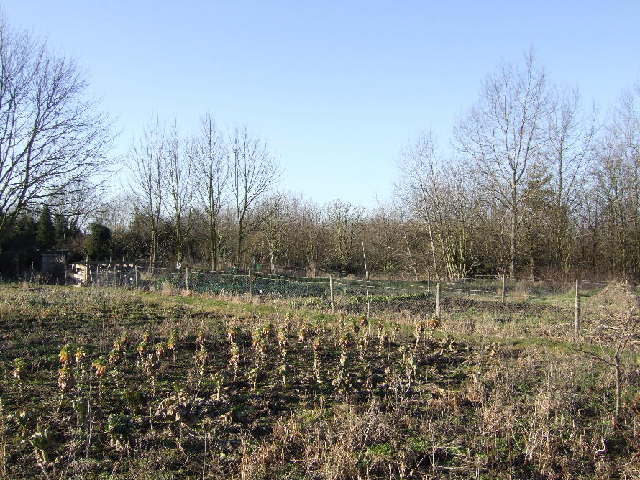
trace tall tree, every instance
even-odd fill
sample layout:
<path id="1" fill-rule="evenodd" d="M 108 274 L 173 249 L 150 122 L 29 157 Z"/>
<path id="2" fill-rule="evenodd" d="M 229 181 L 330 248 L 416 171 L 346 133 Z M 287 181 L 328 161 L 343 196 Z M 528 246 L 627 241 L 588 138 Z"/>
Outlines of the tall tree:
<path id="1" fill-rule="evenodd" d="M 231 158 L 230 181 L 231 194 L 234 201 L 234 210 L 237 230 L 236 261 L 237 266 L 243 266 L 245 242 L 249 234 L 261 224 L 264 218 L 258 216 L 251 218 L 252 209 L 275 185 L 279 181 L 280 171 L 266 143 L 258 137 L 251 136 L 246 127 L 234 129 L 231 135 Z"/>
<path id="2" fill-rule="evenodd" d="M 551 186 L 554 192 L 554 202 L 545 213 L 546 218 L 551 219 L 555 226 L 553 233 L 549 237 L 556 267 L 561 267 L 565 272 L 569 270 L 572 252 L 571 226 L 572 220 L 575 216 L 579 200 L 582 195 L 591 166 L 597 131 L 595 110 L 589 113 L 585 113 L 578 90 L 556 90 L 552 95 L 552 105 L 549 111 L 544 131 L 547 136 L 547 143 L 544 155 L 551 178 Z"/>
<path id="3" fill-rule="evenodd" d="M 607 125 L 599 149 L 595 175 L 598 196 L 597 200 L 601 208 L 603 237 L 603 256 L 624 276 L 640 277 L 640 86 L 623 93 Z"/>
<path id="4" fill-rule="evenodd" d="M 172 214 L 174 233 L 174 241 L 176 252 L 176 264 L 180 265 L 183 260 L 186 238 L 190 230 L 193 210 L 193 203 L 195 183 L 194 170 L 178 130 L 175 120 L 165 140 L 166 169 L 164 173 L 166 177 L 164 182 L 168 192 L 169 208 Z"/>
<path id="5" fill-rule="evenodd" d="M 87 188 L 90 184 L 85 181 L 106 168 L 105 158 L 112 138 L 109 121 L 106 115 L 98 111 L 96 102 L 87 96 L 88 83 L 74 61 L 51 53 L 45 43 L 36 40 L 26 33 L 14 31 L 8 26 L 4 18 L 0 16 L 0 213 L 0 237 L 5 235 L 19 214 L 31 205 L 44 201 L 52 205 L 62 195 Z"/>
<path id="6" fill-rule="evenodd" d="M 160 241 L 160 221 L 165 208 L 165 174 L 167 167 L 164 137 L 165 130 L 157 118 L 147 125 L 140 140 L 133 145 L 129 153 L 129 167 L 132 174 L 132 190 L 137 193 L 139 201 L 137 206 L 140 213 L 147 222 L 147 227 L 150 234 L 149 259 L 149 267 L 152 273 L 157 263 Z"/>
<path id="7" fill-rule="evenodd" d="M 226 196 L 229 177 L 229 152 L 223 135 L 216 125 L 212 115 L 208 113 L 201 119 L 200 131 L 194 139 L 191 153 L 194 172 L 196 177 L 199 200 L 207 216 L 208 224 L 208 236 L 210 263 L 210 267 L 213 272 L 218 269 L 221 241 L 220 217 L 223 206 L 227 200 Z"/>
<path id="8" fill-rule="evenodd" d="M 438 276 L 453 277 L 463 277 L 468 274 L 472 266 L 470 246 L 469 225 L 473 207 L 465 180 L 465 176 L 456 162 L 439 157 L 436 153 L 435 141 L 430 133 L 423 133 L 410 145 L 403 152 L 400 160 L 401 178 L 398 191 L 406 203 L 412 207 L 414 217 L 424 224 L 428 236 L 430 248 L 429 256 L 430 262 L 430 270 Z"/>
<path id="9" fill-rule="evenodd" d="M 284 196 L 276 194 L 266 199 L 260 204 L 260 209 L 264 211 L 265 219 L 264 223 L 261 229 L 263 257 L 269 260 L 269 272 L 275 275 L 276 260 L 280 255 L 284 249 L 284 241 L 285 233 L 291 218 L 291 213 L 290 204 Z"/>
<path id="10" fill-rule="evenodd" d="M 525 56 L 525 63 L 523 69 L 509 63 L 502 63 L 496 72 L 485 79 L 478 102 L 456 126 L 454 132 L 458 148 L 469 158 L 471 167 L 477 176 L 478 186 L 489 196 L 498 200 L 509 216 L 509 237 L 510 243 L 509 267 L 510 278 L 515 277 L 518 254 L 517 244 L 520 215 L 522 186 L 532 164 L 540 160 L 546 145 L 547 138 L 544 134 L 544 122 L 551 107 L 545 73 L 537 64 L 532 53 Z"/>

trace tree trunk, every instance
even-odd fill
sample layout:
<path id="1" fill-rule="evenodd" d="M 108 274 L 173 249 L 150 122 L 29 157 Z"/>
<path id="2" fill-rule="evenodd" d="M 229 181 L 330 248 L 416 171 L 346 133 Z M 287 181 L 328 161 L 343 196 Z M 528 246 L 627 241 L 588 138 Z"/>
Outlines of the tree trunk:
<path id="1" fill-rule="evenodd" d="M 181 264 L 184 256 L 183 244 L 184 242 L 183 237 L 181 217 L 178 213 L 175 220 L 176 222 L 175 230 L 176 240 L 176 258 L 177 264 Z"/>
<path id="2" fill-rule="evenodd" d="M 275 274 L 275 254 L 273 246 L 270 246 L 269 256 L 270 260 L 270 272 L 272 275 Z"/>
<path id="3" fill-rule="evenodd" d="M 244 223 L 242 219 L 240 219 L 238 225 L 238 236 L 236 256 L 236 263 L 238 268 L 242 268 L 242 251 L 244 240 Z"/>
<path id="4" fill-rule="evenodd" d="M 152 274 L 155 272 L 155 266 L 157 261 L 158 241 L 158 230 L 156 224 L 152 225 L 151 238 L 150 266 L 149 267 Z"/>
<path id="5" fill-rule="evenodd" d="M 217 246 L 218 238 L 216 221 L 214 212 L 210 210 L 209 219 L 209 227 L 210 253 L 211 271 L 217 271 L 218 267 L 218 255 Z"/>
<path id="6" fill-rule="evenodd" d="M 427 227 L 428 227 L 429 238 L 431 250 L 433 266 L 434 271 L 435 275 L 439 278 L 436 257 L 436 252 L 431 223 L 428 219 Z"/>
<path id="7" fill-rule="evenodd" d="M 511 196 L 511 221 L 510 244 L 510 256 L 509 275 L 511 280 L 515 280 L 516 266 L 517 233 L 518 212 L 517 182 L 515 169 L 512 176 Z"/>

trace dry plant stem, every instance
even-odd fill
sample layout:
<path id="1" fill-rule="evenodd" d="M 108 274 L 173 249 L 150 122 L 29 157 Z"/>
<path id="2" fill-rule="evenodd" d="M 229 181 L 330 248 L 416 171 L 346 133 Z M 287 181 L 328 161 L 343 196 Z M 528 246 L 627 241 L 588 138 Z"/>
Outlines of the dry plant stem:
<path id="1" fill-rule="evenodd" d="M 195 387 L 196 394 L 200 390 L 206 371 L 206 366 L 208 357 L 208 353 L 205 347 L 204 343 L 200 343 L 199 347 L 194 356 L 194 364 L 196 384 Z"/>
<path id="2" fill-rule="evenodd" d="M 322 379 L 320 359 L 321 344 L 319 339 L 315 338 L 312 345 L 313 351 L 313 366 L 314 374 L 316 381 L 319 385 L 322 385 Z"/>
<path id="3" fill-rule="evenodd" d="M 224 377 L 221 372 L 216 372 L 213 376 L 212 374 L 212 379 L 215 385 L 216 389 L 216 395 L 215 397 L 216 401 L 220 401 L 222 388 L 223 387 Z"/>
<path id="4" fill-rule="evenodd" d="M 229 364 L 232 370 L 232 375 L 234 382 L 237 377 L 240 359 L 240 349 L 237 343 L 232 342 L 230 346 L 230 357 Z"/>
<path id="5" fill-rule="evenodd" d="M 289 369 L 288 360 L 288 343 L 286 333 L 286 329 L 279 329 L 277 333 L 278 346 L 280 350 L 280 365 L 279 369 L 281 373 L 281 378 L 283 386 L 286 387 L 287 385 L 287 374 Z"/>

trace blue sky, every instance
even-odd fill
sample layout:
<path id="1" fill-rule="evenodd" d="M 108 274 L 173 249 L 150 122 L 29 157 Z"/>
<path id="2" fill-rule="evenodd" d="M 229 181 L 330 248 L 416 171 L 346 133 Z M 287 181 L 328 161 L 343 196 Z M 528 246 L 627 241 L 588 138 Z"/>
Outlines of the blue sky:
<path id="1" fill-rule="evenodd" d="M 453 123 L 476 101 L 482 79 L 493 71 L 500 60 L 517 61 L 532 47 L 552 82 L 579 88 L 585 101 L 596 101 L 605 112 L 621 92 L 640 80 L 640 1 L 618 1 L 399 1 L 267 1 L 31 0 L 0 0 L 8 24 L 46 39 L 54 51 L 74 57 L 86 71 L 92 93 L 102 98 L 102 108 L 112 114 L 121 133 L 115 153 L 123 152 L 154 114 L 170 122 L 175 118 L 185 131 L 196 127 L 200 115 L 210 111 L 222 127 L 243 124 L 267 140 L 284 170 L 281 189 L 323 203 L 337 198 L 370 207 L 391 197 L 397 174 L 396 161 L 402 148 L 422 130 L 431 129 L 446 149 Z"/>

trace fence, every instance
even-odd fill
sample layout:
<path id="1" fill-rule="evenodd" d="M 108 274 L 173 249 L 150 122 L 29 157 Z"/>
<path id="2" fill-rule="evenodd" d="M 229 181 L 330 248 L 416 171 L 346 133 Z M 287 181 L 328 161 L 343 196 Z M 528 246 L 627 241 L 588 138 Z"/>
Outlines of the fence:
<path id="1" fill-rule="evenodd" d="M 66 277 L 73 282 L 98 286 L 136 288 L 158 290 L 169 284 L 174 289 L 187 290 L 199 293 L 241 295 L 250 295 L 308 298 L 356 297 L 405 296 L 421 296 L 435 293 L 436 280 L 430 278 L 412 281 L 367 280 L 341 277 L 329 278 L 294 277 L 279 275 L 226 273 L 191 270 L 187 268 L 179 272 L 158 269 L 155 274 L 150 274 L 132 264 L 104 264 L 96 262 L 91 264 L 74 264 Z M 468 296 L 480 295 L 502 297 L 508 295 L 558 293 L 567 289 L 567 284 L 556 284 L 549 282 L 513 282 L 499 275 L 485 275 L 472 278 L 463 278 L 450 281 L 439 281 L 441 293 Z M 581 289 L 600 289 L 607 283 L 582 280 Z"/>
<path id="2" fill-rule="evenodd" d="M 296 278 L 274 275 L 227 273 L 195 271 L 188 269 L 176 272 L 157 271 L 154 276 L 132 264 L 98 264 L 74 266 L 75 274 L 82 284 L 103 287 L 133 288 L 159 291 L 168 288 L 205 294 L 241 296 L 245 295 L 289 299 L 296 305 L 367 316 L 392 313 L 440 316 L 442 309 L 450 315 L 474 305 L 496 310 L 496 304 L 505 303 L 506 296 L 510 298 L 511 310 L 521 308 L 519 300 L 531 295 L 540 296 L 559 294 L 558 300 L 574 303 L 573 333 L 578 336 L 581 329 L 581 297 L 593 295 L 607 284 L 585 280 L 575 283 L 574 296 L 565 296 L 572 289 L 568 283 L 511 281 L 500 275 L 495 275 L 436 282 L 429 279 L 412 281 L 367 280 L 341 277 L 335 278 Z M 472 296 L 478 296 L 479 304 L 470 303 Z M 493 299 L 492 303 L 484 302 Z"/>
<path id="3" fill-rule="evenodd" d="M 164 283 L 169 283 L 172 287 L 202 293 L 242 295 L 246 294 L 289 297 L 330 297 L 332 288 L 334 296 L 364 296 L 410 294 L 427 293 L 432 285 L 428 282 L 396 282 L 339 278 L 334 279 L 324 278 L 295 278 L 273 275 L 250 275 L 189 271 L 173 273 L 157 277 L 147 285 L 156 289 L 161 289 Z"/>

